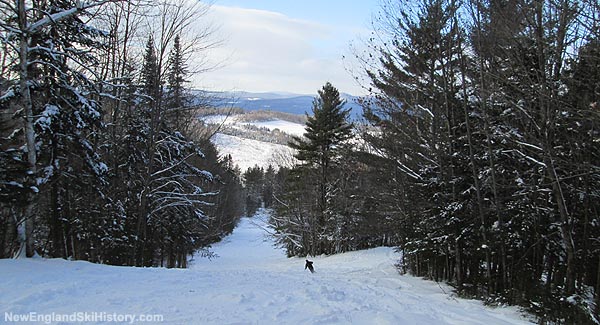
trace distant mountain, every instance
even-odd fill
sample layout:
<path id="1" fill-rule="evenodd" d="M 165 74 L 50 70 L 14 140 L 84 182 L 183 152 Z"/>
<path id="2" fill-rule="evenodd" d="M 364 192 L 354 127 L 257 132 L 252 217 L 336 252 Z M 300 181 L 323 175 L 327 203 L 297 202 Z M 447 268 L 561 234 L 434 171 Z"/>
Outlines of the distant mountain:
<path id="1" fill-rule="evenodd" d="M 229 92 L 218 93 L 214 92 L 208 94 L 215 99 L 216 106 L 223 107 L 238 107 L 249 111 L 262 110 L 270 110 L 302 115 L 306 113 L 310 114 L 315 96 L 287 93 L 269 92 L 265 93 L 237 92 L 233 93 Z M 357 103 L 358 97 L 347 94 L 341 94 L 341 97 L 346 100 L 345 108 L 351 108 L 350 118 L 354 119 L 359 118 L 362 114 L 362 108 Z"/>

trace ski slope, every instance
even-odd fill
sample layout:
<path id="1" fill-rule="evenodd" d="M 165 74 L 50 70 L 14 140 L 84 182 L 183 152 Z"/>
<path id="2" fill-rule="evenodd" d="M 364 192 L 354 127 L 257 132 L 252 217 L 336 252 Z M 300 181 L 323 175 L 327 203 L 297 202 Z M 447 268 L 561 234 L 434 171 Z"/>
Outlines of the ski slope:
<path id="1" fill-rule="evenodd" d="M 304 270 L 304 258 L 286 258 L 283 251 L 275 248 L 265 234 L 265 212 L 252 219 L 244 218 L 232 235 L 213 247 L 219 257 L 214 259 L 195 259 L 189 269 L 115 267 L 88 263 L 41 259 L 0 260 L 0 318 L 0 323 L 6 320 L 6 313 L 66 314 L 80 312 L 108 313 L 118 315 L 162 315 L 164 324 L 487 324 L 530 324 L 513 308 L 485 308 L 481 302 L 458 299 L 445 294 L 437 284 L 412 277 L 399 275 L 393 265 L 398 256 L 390 248 L 381 248 L 313 259 L 316 273 L 312 274 Z"/>
<path id="2" fill-rule="evenodd" d="M 221 156 L 231 155 L 234 163 L 239 166 L 241 171 L 244 172 L 251 167 L 258 166 L 265 169 L 270 165 L 277 167 L 282 165 L 291 161 L 293 152 L 290 147 L 283 145 L 271 143 L 218 133 L 211 139 L 218 149 Z"/>
<path id="3" fill-rule="evenodd" d="M 218 125 L 223 124 L 234 127 L 241 128 L 245 125 L 251 125 L 260 128 L 266 128 L 270 130 L 278 129 L 279 130 L 290 135 L 301 136 L 306 132 L 304 124 L 300 124 L 278 119 L 274 119 L 266 121 L 244 121 L 240 115 L 210 115 L 202 118 L 205 123 Z"/>
<path id="4" fill-rule="evenodd" d="M 279 166 L 287 166 L 293 163 L 293 149 L 285 145 L 245 138 L 242 136 L 238 136 L 221 133 L 216 133 L 211 139 L 218 149 L 221 156 L 231 155 L 233 162 L 244 172 L 251 167 L 258 166 L 265 169 L 270 165 L 277 169 Z M 252 121 L 254 122 L 243 121 L 242 115 L 209 115 L 201 118 L 205 123 L 218 125 L 222 124 L 239 129 L 244 129 L 244 125 L 251 125 L 260 128 L 265 128 L 271 131 L 277 129 L 290 135 L 302 136 L 305 131 L 304 125 L 278 119 L 266 121 Z"/>

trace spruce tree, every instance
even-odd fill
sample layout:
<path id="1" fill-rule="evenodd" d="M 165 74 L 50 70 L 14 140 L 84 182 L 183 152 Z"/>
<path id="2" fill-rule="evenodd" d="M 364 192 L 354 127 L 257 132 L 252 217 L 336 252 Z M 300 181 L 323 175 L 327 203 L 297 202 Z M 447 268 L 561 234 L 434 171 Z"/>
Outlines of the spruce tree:
<path id="1" fill-rule="evenodd" d="M 344 110 L 344 102 L 340 97 L 339 91 L 328 82 L 318 92 L 319 96 L 313 101 L 312 116 L 307 117 L 305 139 L 294 137 L 290 146 L 298 151 L 295 157 L 306 164 L 313 166 L 319 166 L 325 175 L 331 163 L 336 161 L 340 155 L 342 144 L 352 137 L 352 124 L 348 123 L 349 110 Z"/>
<path id="2" fill-rule="evenodd" d="M 180 36 L 178 34 L 174 40 L 173 47 L 169 55 L 167 71 L 167 91 L 165 100 L 167 117 L 165 123 L 171 128 L 177 131 L 183 132 L 187 131 L 182 128 L 188 124 L 188 120 L 193 117 L 188 108 L 189 103 L 184 86 L 188 81 L 186 79 L 188 72 L 183 55 Z"/>
<path id="3" fill-rule="evenodd" d="M 182 108 L 185 104 L 184 91 L 185 93 L 184 84 L 187 82 L 186 77 L 188 73 L 187 67 L 184 61 L 183 53 L 180 36 L 179 35 L 174 38 L 173 48 L 170 53 L 168 64 L 167 80 L 168 82 L 167 86 L 168 92 L 168 104 L 169 108 Z"/>
<path id="4" fill-rule="evenodd" d="M 397 218 L 395 229 L 403 255 L 403 265 L 413 273 L 454 283 L 459 292 L 522 304 L 540 316 L 542 322 L 585 323 L 591 316 L 591 288 L 595 288 L 596 302 L 600 301 L 598 245 L 589 236 L 598 231 L 597 212 L 598 146 L 594 144 L 598 131 L 598 52 L 597 31 L 590 27 L 586 44 L 579 30 L 586 19 L 584 6 L 568 1 L 473 1 L 459 4 L 470 7 L 456 8 L 457 1 L 424 0 L 419 2 L 397 1 L 399 7 L 389 6 L 383 11 L 381 34 L 373 38 L 372 64 L 366 65 L 372 94 L 364 99 L 366 116 L 372 126 L 363 133 L 369 143 L 363 159 L 372 169 L 382 171 L 389 180 L 377 182 L 376 201 L 365 206 L 365 213 L 388 214 Z M 458 13 L 471 12 L 465 29 Z M 578 57 L 569 57 L 579 47 Z"/>
<path id="5" fill-rule="evenodd" d="M 146 45 L 144 56 L 143 64 L 140 77 L 140 81 L 142 88 L 144 94 L 150 97 L 154 100 L 158 99 L 160 91 L 160 73 L 158 65 L 158 60 L 155 48 L 154 40 L 152 36 L 149 36 Z"/>
<path id="6" fill-rule="evenodd" d="M 246 192 L 246 214 L 250 216 L 254 215 L 256 212 L 263 204 L 261 196 L 264 185 L 264 171 L 262 167 L 255 165 L 254 167 L 250 167 L 243 175 L 244 184 Z"/>
<path id="7" fill-rule="evenodd" d="M 308 116 L 304 135 L 305 139 L 297 137 L 293 137 L 290 147 L 297 150 L 295 157 L 308 167 L 315 167 L 319 172 L 318 181 L 320 202 L 319 203 L 319 209 L 323 215 L 327 208 L 326 199 L 327 189 L 332 163 L 336 163 L 341 156 L 342 151 L 347 140 L 351 138 L 353 125 L 347 122 L 349 111 L 343 108 L 345 103 L 340 97 L 339 91 L 328 82 L 318 92 L 319 96 L 313 101 L 312 116 Z"/>
<path id="8" fill-rule="evenodd" d="M 456 6 L 446 1 L 425 0 L 416 2 L 400 1 L 381 21 L 385 30 L 392 30 L 384 44 L 373 44 L 379 62 L 367 71 L 372 86 L 372 95 L 365 104 L 365 116 L 372 126 L 364 133 L 364 137 L 370 145 L 365 162 L 373 168 L 387 171 L 389 179 L 380 183 L 384 194 L 376 196 L 375 201 L 388 211 L 392 211 L 397 224 L 403 225 L 398 231 L 402 246 L 407 252 L 403 258 L 419 262 L 430 261 L 443 268 L 425 268 L 418 264 L 413 270 L 417 274 L 436 277 L 443 273 L 454 274 L 449 263 L 441 263 L 450 246 L 456 254 L 445 258 L 455 260 L 456 277 L 460 288 L 462 265 L 461 259 L 464 231 L 473 232 L 465 227 L 465 219 L 474 219 L 476 202 L 468 189 L 472 186 L 468 182 L 465 167 L 469 166 L 464 149 L 461 127 L 461 119 L 463 108 L 457 99 L 460 79 L 457 75 L 459 65 L 457 61 L 460 30 L 455 20 Z M 475 227 L 483 234 L 486 226 L 479 213 L 480 227 Z"/>
<path id="9" fill-rule="evenodd" d="M 283 231 L 294 233 L 302 238 L 301 242 L 297 241 L 291 246 L 302 246 L 294 249 L 292 255 L 332 253 L 336 252 L 334 245 L 334 236 L 341 213 L 335 207 L 334 201 L 339 193 L 339 185 L 336 180 L 337 168 L 348 145 L 348 141 L 352 136 L 353 125 L 347 121 L 350 110 L 343 109 L 345 103 L 340 97 L 339 91 L 327 81 L 318 94 L 313 103 L 312 116 L 308 117 L 304 138 L 294 137 L 289 146 L 297 150 L 295 157 L 302 163 L 290 172 L 290 184 L 285 196 L 292 204 L 281 213 L 288 218 L 299 218 L 307 220 L 294 220 L 292 223 L 307 225 L 304 229 L 288 229 Z M 315 196 L 313 202 L 308 198 Z M 290 250 L 288 245 L 288 255 Z"/>
<path id="10" fill-rule="evenodd" d="M 239 173 L 228 162 L 218 163 L 218 154 L 200 134 L 176 131 L 171 125 L 173 114 L 164 114 L 170 107 L 162 87 L 163 79 L 168 80 L 167 68 L 161 64 L 166 48 L 173 48 L 173 61 L 181 62 L 180 45 L 173 44 L 175 35 L 183 31 L 182 22 L 195 16 L 177 17 L 177 11 L 170 11 L 162 17 L 172 22 L 166 36 L 162 35 L 156 44 L 150 36 L 145 49 L 132 45 L 139 35 L 126 27 L 149 17 L 129 11 L 133 7 L 142 12 L 136 4 L 122 5 L 119 0 L 81 2 L 73 0 L 19 1 L 0 1 L 3 22 L 0 26 L 2 72 L 0 78 L 0 230 L 0 258 L 12 256 L 32 256 L 34 251 L 43 256 L 71 258 L 118 265 L 164 265 L 174 267 L 185 267 L 188 254 L 217 240 L 233 228 L 243 203 Z M 174 90 L 183 84 L 182 78 L 176 77 L 167 89 Z M 108 33 L 92 26 L 109 27 Z M 175 69 L 182 76 L 186 69 Z M 109 10 L 98 10 L 99 6 L 107 6 Z"/>

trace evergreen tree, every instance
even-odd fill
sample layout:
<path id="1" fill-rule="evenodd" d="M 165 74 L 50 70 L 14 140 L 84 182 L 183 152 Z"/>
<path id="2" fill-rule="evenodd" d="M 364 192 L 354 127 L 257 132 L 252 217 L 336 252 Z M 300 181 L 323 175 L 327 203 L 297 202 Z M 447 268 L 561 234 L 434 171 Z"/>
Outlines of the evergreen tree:
<path id="1" fill-rule="evenodd" d="M 264 172 L 263 167 L 255 166 L 250 168 L 243 174 L 243 178 L 246 195 L 246 215 L 250 216 L 254 215 L 259 208 L 263 205 L 262 197 L 262 193 L 264 185 Z"/>
<path id="2" fill-rule="evenodd" d="M 194 117 L 189 108 L 190 101 L 186 93 L 184 86 L 188 81 L 184 78 L 189 74 L 184 60 L 180 37 L 178 34 L 174 40 L 173 47 L 170 53 L 168 61 L 167 80 L 167 85 L 166 104 L 167 108 L 166 113 L 168 114 L 167 121 L 168 126 L 174 129 L 186 133 L 182 126 L 190 125 L 189 120 Z"/>
<path id="3" fill-rule="evenodd" d="M 292 184 L 284 195 L 291 203 L 280 211 L 283 218 L 288 218 L 288 222 L 279 223 L 279 232 L 300 236 L 302 240 L 285 244 L 288 248 L 288 254 L 310 254 L 314 255 L 336 252 L 333 236 L 339 227 L 340 215 L 341 211 L 335 209 L 334 201 L 340 193 L 338 180 L 334 176 L 338 171 L 338 167 L 352 135 L 352 124 L 347 121 L 349 111 L 343 108 L 345 103 L 340 97 L 339 91 L 328 82 L 318 91 L 318 95 L 313 102 L 312 115 L 307 118 L 305 138 L 294 137 L 289 146 L 297 150 L 295 156 L 302 164 L 291 171 L 289 180 Z M 304 225 L 305 229 L 283 229 L 290 223 Z M 316 193 L 315 203 L 304 204 L 311 201 L 312 193 Z M 289 218 L 299 218 L 304 220 L 293 221 Z M 301 246 L 290 249 L 292 245 Z"/>
<path id="4" fill-rule="evenodd" d="M 340 97 L 339 91 L 328 82 L 318 92 L 319 96 L 313 100 L 312 115 L 307 117 L 305 139 L 295 137 L 289 146 L 298 151 L 295 157 L 299 160 L 310 166 L 318 166 L 321 170 L 323 174 L 327 174 L 327 169 L 339 159 L 343 144 L 352 137 L 352 124 L 347 122 L 349 111 L 343 108 L 345 103 Z"/>
<path id="5" fill-rule="evenodd" d="M 276 175 L 275 168 L 270 164 L 264 174 L 264 182 L 262 191 L 261 196 L 262 194 L 262 201 L 265 208 L 270 208 L 273 204 L 273 197 L 275 189 Z"/>
<path id="6" fill-rule="evenodd" d="M 445 273 L 456 278 L 460 284 L 462 266 L 453 267 L 444 261 L 448 259 L 449 248 L 455 252 L 454 263 L 461 264 L 462 247 L 470 243 L 462 242 L 465 232 L 473 233 L 473 229 L 465 229 L 465 220 L 481 220 L 482 225 L 478 228 L 485 237 L 486 225 L 480 211 L 473 209 L 479 205 L 470 192 L 469 173 L 465 169 L 470 163 L 467 159 L 461 127 L 463 107 L 458 99 L 459 88 L 458 63 L 460 32 L 455 20 L 456 7 L 448 1 L 424 1 L 417 3 L 399 2 L 395 18 L 386 17 L 382 19 L 387 30 L 395 30 L 389 37 L 391 46 L 374 44 L 380 56 L 379 68 L 366 71 L 373 86 L 373 95 L 365 105 L 365 116 L 373 127 L 363 132 L 372 152 L 366 152 L 366 163 L 375 168 L 387 170 L 390 179 L 382 182 L 384 194 L 376 198 L 376 202 L 383 208 L 394 213 L 395 224 L 403 226 L 398 231 L 402 246 L 409 252 L 403 257 L 416 263 L 408 263 L 416 273 L 436 278 Z M 417 265 L 428 259 L 438 262 L 439 269 Z"/>
<path id="7" fill-rule="evenodd" d="M 215 147 L 190 125 L 189 113 L 184 118 L 163 112 L 170 108 L 162 87 L 166 68 L 161 65 L 167 48 L 174 48 L 171 61 L 181 61 L 181 44 L 172 44 L 175 36 L 184 29 L 185 22 L 197 17 L 199 6 L 182 16 L 184 3 L 162 4 L 163 28 L 158 47 L 150 36 L 144 50 L 132 45 L 139 36 L 133 27 L 150 17 L 140 14 L 139 2 L 49 0 L 1 2 L 0 43 L 2 41 L 0 90 L 0 257 L 42 255 L 121 265 L 158 265 L 172 267 L 185 267 L 188 255 L 207 246 L 232 230 L 243 206 L 239 172 L 228 162 L 219 162 Z M 182 80 L 187 72 L 183 64 L 178 78 L 171 78 L 181 94 L 185 93 Z M 110 28 L 110 33 L 95 29 L 93 25 Z"/>
<path id="8" fill-rule="evenodd" d="M 592 286 L 598 299 L 599 278 L 598 247 L 589 240 L 592 230 L 597 232 L 596 201 L 598 146 L 593 145 L 598 123 L 596 84 L 598 54 L 595 25 L 587 25 L 586 5 L 568 1 L 473 1 L 461 4 L 469 7 L 457 8 L 455 1 L 425 0 L 420 2 L 400 1 L 396 8 L 390 1 L 383 12 L 381 34 L 373 39 L 370 63 L 366 69 L 372 91 L 371 96 L 364 98 L 365 115 L 372 126 L 363 133 L 369 145 L 359 157 L 372 171 L 382 170 L 389 178 L 377 182 L 375 202 L 364 199 L 364 213 L 391 217 L 403 256 L 403 267 L 412 273 L 455 284 L 460 293 L 487 297 L 524 305 L 539 315 L 542 322 L 584 323 L 596 317 L 589 299 Z M 582 43 L 576 60 L 568 60 L 568 54 Z M 578 28 L 588 28 L 590 36 L 584 43 Z M 472 13 L 461 26 L 462 12 Z"/>
<path id="9" fill-rule="evenodd" d="M 140 83 L 142 86 L 142 92 L 153 100 L 158 100 L 161 90 L 160 69 L 159 71 L 158 60 L 156 53 L 153 36 L 149 36 L 146 44 L 142 68 L 140 72 Z"/>
<path id="10" fill-rule="evenodd" d="M 180 37 L 178 34 L 174 40 L 173 47 L 170 53 L 168 63 L 168 70 L 167 74 L 168 82 L 167 86 L 168 92 L 168 105 L 172 108 L 180 108 L 186 105 L 184 84 L 187 82 L 186 77 L 188 73 L 187 67 L 184 60 Z"/>

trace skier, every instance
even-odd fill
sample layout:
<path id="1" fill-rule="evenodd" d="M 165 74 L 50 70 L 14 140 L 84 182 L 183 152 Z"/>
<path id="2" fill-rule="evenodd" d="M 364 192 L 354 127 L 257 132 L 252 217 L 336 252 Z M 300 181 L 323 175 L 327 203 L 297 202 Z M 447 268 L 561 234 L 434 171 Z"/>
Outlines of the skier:
<path id="1" fill-rule="evenodd" d="M 308 268 L 311 273 L 314 273 L 315 272 L 313 266 L 313 262 L 308 260 L 307 258 L 305 266 L 305 271 Z"/>

